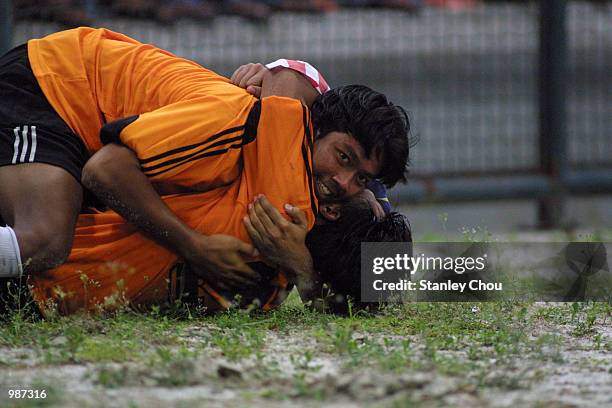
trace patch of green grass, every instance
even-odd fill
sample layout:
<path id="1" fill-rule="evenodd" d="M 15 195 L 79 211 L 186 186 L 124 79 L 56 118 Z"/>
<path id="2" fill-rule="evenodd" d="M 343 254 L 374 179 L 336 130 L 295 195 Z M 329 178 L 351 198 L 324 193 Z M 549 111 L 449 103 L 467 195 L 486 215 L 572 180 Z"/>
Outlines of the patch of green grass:
<path id="1" fill-rule="evenodd" d="M 442 234 L 429 232 L 424 232 L 426 233 L 422 233 L 416 237 L 415 236 L 414 242 L 420 243 L 424 243 L 433 242 L 431 243 L 440 242 L 446 242 L 448 241 L 448 237 L 446 235 Z"/>
<path id="2" fill-rule="evenodd" d="M 587 335 L 596 333 L 593 327 L 596 321 L 600 320 L 603 325 L 607 321 L 609 321 L 612 315 L 612 308 L 610 304 L 600 302 L 592 303 L 583 304 L 584 315 L 578 318 L 574 329 L 571 334 L 577 337 L 582 337 Z"/>
<path id="3" fill-rule="evenodd" d="M 86 338 L 81 344 L 74 356 L 75 360 L 85 362 L 94 362 L 125 361 L 129 360 L 134 354 L 138 354 L 138 350 L 137 345 L 131 342 L 123 343 L 118 346 L 117 341 L 108 342 L 102 338 L 96 337 L 94 338 Z"/>
<path id="4" fill-rule="evenodd" d="M 583 337 L 592 334 L 596 334 L 594 327 L 595 324 L 608 325 L 612 319 L 612 305 L 604 302 L 575 302 L 573 303 L 566 303 L 546 306 L 538 309 L 534 316 L 535 318 L 539 318 L 556 325 L 569 325 L 574 326 L 570 333 L 576 337 Z"/>
<path id="5" fill-rule="evenodd" d="M 154 386 L 171 387 L 190 386 L 198 384 L 205 380 L 198 368 L 199 361 L 197 352 L 184 347 L 172 348 L 161 346 L 153 349 L 144 364 L 137 365 L 119 364 L 105 364 L 93 371 L 93 378 L 94 382 L 107 388 L 115 388 L 127 386 Z"/>
<path id="6" fill-rule="evenodd" d="M 242 334 L 235 331 L 228 331 L 215 335 L 212 339 L 211 344 L 219 348 L 224 356 L 230 360 L 238 360 L 253 355 L 263 347 L 263 334 L 258 330 L 254 329 Z"/>
<path id="7" fill-rule="evenodd" d="M 255 395 L 260 397 L 277 401 L 283 401 L 289 399 L 289 397 L 285 391 L 279 389 L 273 388 L 268 388 L 270 387 L 266 388 L 265 388 L 254 394 Z"/>
<path id="8" fill-rule="evenodd" d="M 131 374 L 129 372 L 126 366 L 122 366 L 118 368 L 107 366 L 103 366 L 97 370 L 95 380 L 94 382 L 107 388 L 117 388 L 126 385 Z"/>
<path id="9" fill-rule="evenodd" d="M 292 387 L 292 391 L 291 393 L 292 397 L 312 399 L 318 401 L 323 401 L 325 398 L 325 393 L 323 389 L 318 386 L 314 386 L 306 381 L 305 373 L 297 373 L 293 376 Z"/>
<path id="10" fill-rule="evenodd" d="M 151 345 L 182 345 L 178 335 L 181 329 L 189 324 L 188 321 L 175 319 L 167 316 L 141 314 L 132 312 L 127 312 L 108 317 L 101 316 L 79 315 L 43 320 L 26 320 L 16 316 L 5 325 L 0 327 L 0 346 L 17 347 L 27 344 L 34 348 L 44 360 L 45 364 L 63 364 L 69 362 L 98 362 L 138 360 L 150 352 Z"/>
<path id="11" fill-rule="evenodd" d="M 382 315 L 336 318 L 310 330 L 319 343 L 318 350 L 341 356 L 348 365 L 354 367 L 376 366 L 380 369 L 394 371 L 410 368 L 418 369 L 433 368 L 445 374 L 458 375 L 475 367 L 475 362 L 493 357 L 500 359 L 519 355 L 531 349 L 531 340 L 527 337 L 528 318 L 526 304 L 509 303 L 481 303 L 476 310 L 474 304 L 454 303 L 420 303 L 392 306 L 383 311 Z M 464 357 L 450 358 L 444 351 L 463 353 Z M 418 353 L 413 349 L 419 345 L 423 346 Z"/>

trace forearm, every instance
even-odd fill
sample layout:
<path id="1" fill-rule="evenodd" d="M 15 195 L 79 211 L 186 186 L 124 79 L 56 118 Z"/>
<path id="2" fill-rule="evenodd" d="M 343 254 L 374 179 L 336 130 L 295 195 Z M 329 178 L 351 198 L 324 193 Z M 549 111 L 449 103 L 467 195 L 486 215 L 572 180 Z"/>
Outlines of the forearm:
<path id="1" fill-rule="evenodd" d="M 318 95 L 326 92 L 330 89 L 328 83 L 317 69 L 307 62 L 296 60 L 280 59 L 264 65 L 257 63 L 250 63 L 240 66 L 231 76 L 232 83 L 245 89 L 256 97 L 273 96 L 286 96 L 301 100 L 306 106 L 310 107 Z"/>
<path id="2" fill-rule="evenodd" d="M 290 271 L 290 274 L 303 303 L 312 307 L 317 310 L 322 310 L 324 303 L 322 296 L 322 284 L 319 273 L 314 268 L 313 262 L 309 252 L 303 257 L 302 261 L 293 265 Z"/>
<path id="3" fill-rule="evenodd" d="M 148 236 L 178 254 L 184 256 L 194 231 L 178 218 L 165 204 L 147 177 L 141 171 L 139 162 L 133 152 L 127 148 L 119 145 L 112 144 L 106 146 L 89 160 L 83 171 L 82 181 L 84 186 L 89 189 L 111 208 L 137 227 Z"/>
<path id="4" fill-rule="evenodd" d="M 301 74 L 320 95 L 326 92 L 330 89 L 329 85 L 321 73 L 312 65 L 305 61 L 286 59 L 279 59 L 265 65 L 266 68 L 270 70 L 289 69 Z"/>
<path id="5" fill-rule="evenodd" d="M 310 108 L 319 94 L 317 90 L 309 83 L 308 79 L 298 72 L 286 69 L 275 71 L 268 71 L 263 74 L 261 97 L 272 96 L 285 96 L 300 100 L 305 105 Z"/>

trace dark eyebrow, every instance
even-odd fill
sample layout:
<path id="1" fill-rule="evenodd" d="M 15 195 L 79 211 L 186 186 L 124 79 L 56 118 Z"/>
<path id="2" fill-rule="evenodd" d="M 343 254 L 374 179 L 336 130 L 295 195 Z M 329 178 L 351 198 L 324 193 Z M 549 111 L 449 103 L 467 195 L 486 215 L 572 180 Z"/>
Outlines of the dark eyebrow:
<path id="1" fill-rule="evenodd" d="M 343 147 L 346 153 L 357 168 L 360 164 L 360 159 L 358 158 L 354 148 L 347 144 L 344 144 Z M 370 173 L 365 171 L 361 171 L 362 174 L 372 179 L 376 176 Z"/>
<path id="2" fill-rule="evenodd" d="M 360 161 L 355 151 L 350 145 L 346 144 L 344 144 L 343 147 L 346 153 L 350 158 L 352 162 L 353 162 L 357 165 L 359 165 Z"/>

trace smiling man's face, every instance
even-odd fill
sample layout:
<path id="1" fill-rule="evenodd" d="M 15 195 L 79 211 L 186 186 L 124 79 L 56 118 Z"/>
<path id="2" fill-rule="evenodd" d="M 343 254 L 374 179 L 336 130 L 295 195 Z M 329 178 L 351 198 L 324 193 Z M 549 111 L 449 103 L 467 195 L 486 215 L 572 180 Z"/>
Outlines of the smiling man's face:
<path id="1" fill-rule="evenodd" d="M 379 173 L 381 166 L 379 156 L 374 151 L 370 158 L 366 158 L 365 151 L 359 142 L 349 134 L 335 131 L 315 140 L 313 156 L 314 177 L 317 197 L 321 202 L 336 202 L 355 195 L 364 189 L 367 183 Z"/>

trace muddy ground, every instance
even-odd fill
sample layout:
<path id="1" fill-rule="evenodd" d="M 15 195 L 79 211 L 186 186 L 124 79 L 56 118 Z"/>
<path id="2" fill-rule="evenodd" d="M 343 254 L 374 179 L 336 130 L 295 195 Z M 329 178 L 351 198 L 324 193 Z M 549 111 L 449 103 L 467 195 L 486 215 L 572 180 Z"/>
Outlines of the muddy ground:
<path id="1" fill-rule="evenodd" d="M 518 350 L 500 350 L 495 342 L 459 342 L 449 347 L 437 346 L 435 351 L 421 335 L 398 335 L 393 328 L 365 331 L 350 329 L 342 332 L 336 325 L 345 325 L 346 321 L 328 321 L 318 333 L 303 327 L 266 328 L 253 353 L 235 354 L 240 347 L 232 349 L 214 339 L 236 338 L 248 347 L 253 345 L 248 326 L 244 326 L 242 335 L 226 324 L 197 319 L 181 328 L 178 340 L 163 350 L 168 354 L 134 361 L 75 362 L 50 359 L 49 354 L 62 349 L 72 339 L 61 335 L 52 338 L 44 351 L 39 347 L 0 347 L 0 406 L 141 407 L 314 407 L 318 406 L 343 407 L 463 406 L 470 407 L 612 407 L 612 325 L 610 315 L 600 315 L 586 326 L 579 316 L 570 324 L 564 314 L 570 310 L 569 306 L 536 304 L 529 306 L 526 317 L 531 323 L 516 329 L 525 331 L 526 341 L 514 343 Z M 17 400 L 8 398 L 8 388 L 45 389 L 48 397 L 43 400 Z M 474 321 L 479 320 L 480 307 L 475 305 L 470 308 Z"/>

